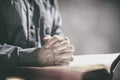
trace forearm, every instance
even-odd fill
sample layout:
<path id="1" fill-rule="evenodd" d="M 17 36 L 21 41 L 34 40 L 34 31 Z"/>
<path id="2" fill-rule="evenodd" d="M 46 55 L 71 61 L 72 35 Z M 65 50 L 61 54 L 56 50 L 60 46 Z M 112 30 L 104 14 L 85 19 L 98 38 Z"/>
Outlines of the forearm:
<path id="1" fill-rule="evenodd" d="M 5 45 L 0 45 L 0 66 L 7 66 L 5 65 L 10 66 L 39 66 L 38 57 L 38 53 L 40 49 L 41 48 L 33 48 L 23 49 L 17 46 L 7 45 L 9 44 L 3 44 Z"/>

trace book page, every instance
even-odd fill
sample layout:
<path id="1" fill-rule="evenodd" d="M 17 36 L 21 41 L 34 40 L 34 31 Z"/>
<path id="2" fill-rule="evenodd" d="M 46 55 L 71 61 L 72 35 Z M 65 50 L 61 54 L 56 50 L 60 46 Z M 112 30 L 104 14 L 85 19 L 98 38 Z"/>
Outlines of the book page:
<path id="1" fill-rule="evenodd" d="M 112 54 L 100 54 L 86 55 L 74 55 L 74 59 L 73 62 L 71 62 L 69 66 L 72 67 L 83 67 L 81 66 L 85 67 L 88 66 L 88 69 L 91 65 L 92 69 L 95 68 L 97 69 L 97 67 L 101 67 L 103 64 L 104 68 L 105 66 L 107 70 L 110 71 L 110 68 L 113 62 L 118 56 L 119 54 L 120 56 L 120 53 L 116 53 Z M 93 66 L 95 67 L 92 67 Z"/>

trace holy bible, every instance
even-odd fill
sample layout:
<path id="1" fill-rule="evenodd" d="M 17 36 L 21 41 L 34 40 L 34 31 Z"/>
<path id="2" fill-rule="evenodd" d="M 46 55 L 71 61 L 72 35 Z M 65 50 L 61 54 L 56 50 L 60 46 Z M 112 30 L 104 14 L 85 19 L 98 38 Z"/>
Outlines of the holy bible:
<path id="1" fill-rule="evenodd" d="M 2 74 L 7 73 L 4 75 L 6 78 L 6 80 L 18 80 L 16 79 L 21 80 L 112 80 L 113 74 L 116 68 L 116 67 L 120 60 L 120 53 L 116 53 L 112 54 L 102 54 L 86 55 L 74 55 L 74 61 L 69 64 L 71 65 L 67 66 L 54 66 L 38 67 L 26 67 L 10 69 L 9 70 L 4 72 L 3 70 Z"/>

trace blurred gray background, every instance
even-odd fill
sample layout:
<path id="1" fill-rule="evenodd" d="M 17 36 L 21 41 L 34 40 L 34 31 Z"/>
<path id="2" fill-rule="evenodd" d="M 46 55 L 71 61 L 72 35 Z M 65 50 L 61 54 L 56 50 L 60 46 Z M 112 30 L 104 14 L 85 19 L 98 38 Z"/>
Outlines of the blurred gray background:
<path id="1" fill-rule="evenodd" d="M 60 11 L 63 19 L 63 24 L 62 29 L 65 35 L 69 37 L 72 42 L 75 46 L 75 53 L 73 54 L 96 54 L 103 53 L 101 54 L 108 53 L 115 53 L 120 52 L 120 0 L 58 0 L 59 6 Z"/>

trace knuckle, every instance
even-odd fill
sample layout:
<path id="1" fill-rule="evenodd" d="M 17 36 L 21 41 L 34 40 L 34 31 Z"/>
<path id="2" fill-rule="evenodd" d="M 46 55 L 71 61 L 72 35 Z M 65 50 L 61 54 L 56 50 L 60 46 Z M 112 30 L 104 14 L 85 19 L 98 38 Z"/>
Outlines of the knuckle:
<path id="1" fill-rule="evenodd" d="M 58 48 L 59 47 L 54 47 L 54 50 L 57 50 Z"/>
<path id="2" fill-rule="evenodd" d="M 64 42 L 65 45 L 69 45 L 69 42 L 67 41 Z"/>
<path id="3" fill-rule="evenodd" d="M 54 35 L 53 38 L 55 39 L 59 39 L 59 36 L 58 35 Z"/>
<path id="4" fill-rule="evenodd" d="M 75 51 L 71 50 L 69 52 L 71 53 Z"/>
<path id="5" fill-rule="evenodd" d="M 64 37 L 65 40 L 69 40 L 69 38 L 68 37 Z"/>
<path id="6" fill-rule="evenodd" d="M 68 41 L 70 44 L 70 39 L 67 37 L 65 37 L 64 40 Z"/>
<path id="7" fill-rule="evenodd" d="M 71 45 L 71 50 L 73 50 L 74 52 L 75 48 L 74 45 Z"/>
<path id="8" fill-rule="evenodd" d="M 47 43 L 46 46 L 50 46 L 51 44 L 52 43 Z"/>
<path id="9" fill-rule="evenodd" d="M 72 49 L 67 50 L 68 53 L 73 53 L 75 51 Z"/>

